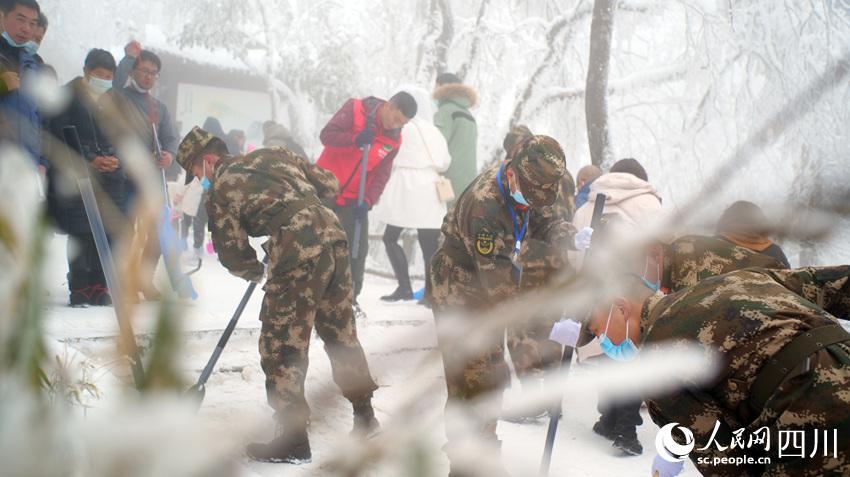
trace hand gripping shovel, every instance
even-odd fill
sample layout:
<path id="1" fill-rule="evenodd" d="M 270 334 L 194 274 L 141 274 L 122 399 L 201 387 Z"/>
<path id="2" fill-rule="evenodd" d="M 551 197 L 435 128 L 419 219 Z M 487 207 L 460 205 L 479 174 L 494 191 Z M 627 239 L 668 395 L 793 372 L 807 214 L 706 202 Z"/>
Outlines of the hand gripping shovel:
<path id="1" fill-rule="evenodd" d="M 222 334 L 211 356 L 201 374 L 196 384 L 187 391 L 186 395 L 193 398 L 197 403 L 197 407 L 199 410 L 205 397 L 205 384 L 209 378 L 222 352 L 234 330 L 238 321 L 255 289 L 258 283 L 251 282 L 246 290 L 231 319 Z M 268 255 L 263 260 L 264 265 L 268 263 Z"/>

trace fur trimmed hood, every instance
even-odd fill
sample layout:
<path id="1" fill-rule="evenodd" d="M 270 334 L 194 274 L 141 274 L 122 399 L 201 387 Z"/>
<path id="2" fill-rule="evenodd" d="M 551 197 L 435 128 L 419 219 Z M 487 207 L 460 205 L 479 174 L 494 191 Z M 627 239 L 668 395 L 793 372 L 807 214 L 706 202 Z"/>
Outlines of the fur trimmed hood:
<path id="1" fill-rule="evenodd" d="M 470 87 L 466 85 L 458 83 L 450 83 L 437 87 L 434 91 L 432 96 L 435 100 L 439 101 L 455 99 L 464 99 L 468 101 L 470 108 L 476 106 L 478 98 L 476 92 Z"/>

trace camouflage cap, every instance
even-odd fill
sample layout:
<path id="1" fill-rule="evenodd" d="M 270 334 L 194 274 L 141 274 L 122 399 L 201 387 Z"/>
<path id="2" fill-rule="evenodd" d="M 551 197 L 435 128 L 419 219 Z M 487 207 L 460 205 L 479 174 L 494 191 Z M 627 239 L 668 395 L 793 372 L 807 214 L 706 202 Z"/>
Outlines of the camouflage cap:
<path id="1" fill-rule="evenodd" d="M 565 156 L 558 142 L 549 136 L 541 135 L 535 135 L 526 140 L 511 162 L 521 182 L 520 186 L 525 198 L 531 206 L 540 207 L 552 205 L 557 197 L 561 179 L 566 172 Z"/>
<path id="2" fill-rule="evenodd" d="M 191 174 L 191 167 L 196 158 L 212 143 L 218 141 L 224 144 L 221 140 L 210 133 L 199 127 L 195 126 L 183 139 L 180 144 L 177 154 L 176 160 L 187 172 Z"/>

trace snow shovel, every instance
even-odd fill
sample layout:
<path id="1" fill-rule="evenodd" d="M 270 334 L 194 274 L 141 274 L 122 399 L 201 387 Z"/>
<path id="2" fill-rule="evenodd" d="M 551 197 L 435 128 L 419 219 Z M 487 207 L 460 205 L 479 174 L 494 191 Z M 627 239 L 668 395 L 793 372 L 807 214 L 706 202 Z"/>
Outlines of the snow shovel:
<path id="1" fill-rule="evenodd" d="M 132 327 L 124 313 L 124 309 L 119 302 L 122 297 L 109 242 L 95 195 L 87 164 L 80 167 L 74 167 L 77 182 L 83 201 L 84 207 L 108 289 L 112 298 L 118 323 L 121 340 L 127 348 L 126 352 L 131 362 L 132 375 L 137 388 L 141 388 L 144 382 L 144 370 Z M 77 130 L 75 126 L 64 126 L 61 131 L 66 144 L 78 154 L 82 155 L 82 146 Z"/>
<path id="2" fill-rule="evenodd" d="M 539 473 L 540 477 L 544 477 L 548 476 L 558 423 L 562 412 L 562 404 L 563 396 L 560 396 L 557 402 L 550 410 L 550 420 L 548 426 L 546 439 Z M 596 197 L 591 222 L 591 227 L 595 230 L 598 228 L 603 214 L 606 196 L 600 192 Z M 572 359 L 573 347 L 565 347 L 562 351 L 561 368 L 568 370 Z M 587 263 L 587 252 L 582 267 Z"/>
<path id="3" fill-rule="evenodd" d="M 368 160 L 372 144 L 368 144 L 363 149 L 360 165 L 360 173 L 357 203 L 358 208 L 361 207 L 365 199 L 365 195 L 366 189 Z M 353 242 L 351 245 L 351 259 L 358 259 L 360 255 L 360 239 L 362 231 L 362 221 L 359 219 L 355 219 L 354 227 Z M 369 114 L 365 123 L 365 128 L 371 128 L 374 123 L 374 118 L 376 109 Z"/>
<path id="4" fill-rule="evenodd" d="M 173 289 L 180 298 L 186 298 L 197 299 L 198 295 L 187 275 L 180 270 L 176 252 L 179 239 L 171 224 L 171 209 L 166 177 L 164 169 L 160 169 L 164 195 L 165 200 L 157 226 L 158 237 L 166 271 Z M 160 159 L 163 153 L 155 123 L 151 123 L 156 159 Z"/>
<path id="5" fill-rule="evenodd" d="M 191 397 L 196 401 L 198 410 L 199 410 L 205 397 L 205 385 L 211 374 L 223 350 L 234 330 L 238 321 L 255 289 L 258 284 L 255 282 L 251 282 L 246 290 L 233 315 L 230 321 L 223 332 L 211 356 L 201 374 L 196 384 L 189 389 L 186 394 Z M 265 266 L 268 262 L 268 255 L 262 260 Z"/>

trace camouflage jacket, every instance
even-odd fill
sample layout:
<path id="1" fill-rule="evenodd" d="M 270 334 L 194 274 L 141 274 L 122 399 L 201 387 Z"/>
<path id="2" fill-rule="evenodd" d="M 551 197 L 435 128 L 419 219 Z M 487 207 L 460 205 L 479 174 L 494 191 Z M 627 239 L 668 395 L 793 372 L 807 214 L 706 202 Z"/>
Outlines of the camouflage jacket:
<path id="1" fill-rule="evenodd" d="M 515 295 L 519 289 L 512 276 L 511 256 L 515 245 L 513 221 L 496 181 L 499 165 L 495 165 L 482 172 L 461 195 L 445 217 L 442 229 L 446 239 L 431 261 L 431 280 L 428 288 L 432 303 L 438 307 L 475 307 L 488 306 Z M 529 210 L 527 231 L 522 244 L 519 262 L 524 268 L 520 287 L 525 288 L 539 285 L 556 271 L 569 268 L 566 251 L 571 248 L 574 229 L 570 223 L 566 202 L 559 191 L 559 197 L 552 206 Z M 507 182 L 503 174 L 503 185 L 507 191 Z M 521 222 L 523 213 L 517 213 L 517 219 Z"/>
<path id="2" fill-rule="evenodd" d="M 258 149 L 245 156 L 226 156 L 220 159 L 216 167 L 206 206 L 209 214 L 213 242 L 221 262 L 231 273 L 244 279 L 256 281 L 262 278 L 264 268 L 248 241 L 248 237 L 271 236 L 272 240 L 263 246 L 270 253 L 269 245 L 277 251 L 277 262 L 295 266 L 299 261 L 319 255 L 326 244 L 345 240 L 345 235 L 334 213 L 321 204 L 320 200 L 333 198 L 338 192 L 338 183 L 333 174 L 321 169 L 283 148 Z"/>
<path id="3" fill-rule="evenodd" d="M 660 426 L 676 421 L 693 431 L 696 442 L 702 445 L 709 442 L 716 422 L 724 423 L 732 430 L 770 425 L 776 413 L 764 412 L 757 421 L 748 406 L 751 385 L 766 362 L 795 337 L 808 330 L 837 323 L 835 317 L 850 318 L 850 265 L 832 267 L 773 270 L 749 268 L 702 280 L 694 286 L 666 296 L 659 293 L 645 300 L 641 315 L 642 351 L 685 341 L 695 343 L 710 353 L 717 353 L 720 360 L 720 373 L 708 386 L 685 382 L 679 390 L 667 396 L 648 398 L 647 404 L 654 422 Z M 715 452 L 709 449 L 691 453 L 692 460 Z"/>
<path id="4" fill-rule="evenodd" d="M 664 264 L 662 272 L 662 288 L 674 292 L 695 285 L 703 279 L 750 267 L 756 267 L 774 269 L 783 269 L 788 268 L 772 257 L 749 250 L 717 237 L 690 235 L 678 238 L 666 247 L 664 255 Z"/>

